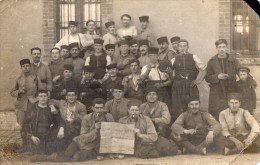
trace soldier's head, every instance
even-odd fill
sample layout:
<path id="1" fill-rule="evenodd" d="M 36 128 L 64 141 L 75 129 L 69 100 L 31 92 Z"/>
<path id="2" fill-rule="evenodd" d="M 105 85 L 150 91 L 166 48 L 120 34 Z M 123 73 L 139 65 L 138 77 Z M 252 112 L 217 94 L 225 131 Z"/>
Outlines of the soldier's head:
<path id="1" fill-rule="evenodd" d="M 141 113 L 140 108 L 140 106 L 142 102 L 138 100 L 132 99 L 134 100 L 130 100 L 127 104 L 128 112 L 131 119 L 137 119 Z"/>
<path id="2" fill-rule="evenodd" d="M 228 104 L 229 108 L 232 113 L 236 113 L 239 109 L 241 104 L 242 96 L 240 93 L 229 93 L 228 96 Z"/>
<path id="3" fill-rule="evenodd" d="M 111 64 L 106 67 L 107 69 L 107 71 L 110 77 L 116 77 L 118 73 L 117 64 L 115 63 L 113 63 Z"/>
<path id="4" fill-rule="evenodd" d="M 46 90 L 40 90 L 36 93 L 36 97 L 37 99 L 39 104 L 42 105 L 47 105 L 48 100 L 49 96 L 48 95 L 48 91 Z"/>
<path id="5" fill-rule="evenodd" d="M 107 29 L 108 33 L 113 34 L 117 33 L 116 32 L 115 27 L 115 22 L 113 21 L 108 21 L 110 22 L 106 22 L 105 25 Z"/>
<path id="6" fill-rule="evenodd" d="M 149 23 L 149 16 L 141 16 L 140 18 L 139 16 L 140 26 L 141 24 L 141 29 L 146 29 Z"/>
<path id="7" fill-rule="evenodd" d="M 123 41 L 120 41 L 119 46 L 120 44 L 120 52 L 122 56 L 127 56 L 129 51 L 129 42 L 125 40 L 121 40 Z"/>
<path id="8" fill-rule="evenodd" d="M 115 50 L 115 44 L 107 44 L 106 46 L 105 44 L 106 54 L 112 58 L 114 56 Z"/>
<path id="9" fill-rule="evenodd" d="M 154 47 L 150 47 L 148 50 L 148 55 L 151 63 L 153 64 L 157 63 L 159 58 L 158 53 L 159 53 L 159 49 Z"/>
<path id="10" fill-rule="evenodd" d="M 137 54 L 139 48 L 137 40 L 133 39 L 131 41 L 130 39 L 129 46 L 130 46 L 129 49 L 132 54 Z"/>
<path id="11" fill-rule="evenodd" d="M 167 36 L 164 36 L 157 39 L 157 40 L 160 50 L 163 51 L 167 50 L 169 47 L 169 42 Z"/>
<path id="12" fill-rule="evenodd" d="M 147 40 L 139 40 L 139 45 L 140 47 L 139 48 L 141 55 L 146 55 L 148 53 L 149 41 Z"/>
<path id="13" fill-rule="evenodd" d="M 83 71 L 84 69 L 84 75 L 86 80 L 92 80 L 95 74 L 95 68 L 91 66 L 84 66 Z"/>
<path id="14" fill-rule="evenodd" d="M 146 98 L 147 102 L 153 103 L 157 101 L 158 99 L 158 91 L 156 87 L 152 86 L 151 86 L 147 88 L 146 91 Z"/>
<path id="15" fill-rule="evenodd" d="M 104 40 L 99 38 L 95 39 L 94 40 L 94 45 L 95 53 L 101 53 L 103 50 L 103 46 Z"/>
<path id="16" fill-rule="evenodd" d="M 122 22 L 124 27 L 129 27 L 130 25 L 131 20 L 131 16 L 128 14 L 124 14 L 121 16 L 121 20 Z"/>
<path id="17" fill-rule="evenodd" d="M 64 67 L 63 73 L 63 77 L 66 79 L 70 79 L 72 76 L 74 68 L 73 65 L 67 64 L 65 64 Z"/>
<path id="18" fill-rule="evenodd" d="M 74 88 L 68 88 L 70 89 L 66 89 L 66 99 L 68 103 L 72 104 L 76 102 L 78 95 L 78 90 Z"/>
<path id="19" fill-rule="evenodd" d="M 137 73 L 138 72 L 140 68 L 140 64 L 139 60 L 135 59 L 133 59 L 129 62 L 130 66 L 131 73 Z"/>
<path id="20" fill-rule="evenodd" d="M 216 49 L 217 47 L 218 54 L 223 56 L 226 55 L 227 51 L 227 46 L 228 44 L 226 39 L 220 39 L 215 42 Z"/>
<path id="21" fill-rule="evenodd" d="M 113 97 L 117 100 L 121 100 L 124 96 L 124 86 L 122 85 L 115 85 L 113 88 L 113 92 L 112 93 Z"/>
<path id="22" fill-rule="evenodd" d="M 69 29 L 71 34 L 73 34 L 77 33 L 78 26 L 78 22 L 74 21 L 69 21 Z"/>
<path id="23" fill-rule="evenodd" d="M 31 64 L 29 59 L 24 59 L 20 60 L 20 65 L 23 73 L 29 73 L 30 72 Z"/>
<path id="24" fill-rule="evenodd" d="M 93 109 L 94 112 L 97 117 L 101 117 L 105 112 L 105 107 L 104 109 L 105 101 L 105 100 L 101 98 L 95 98 L 92 103 Z"/>
<path id="25" fill-rule="evenodd" d="M 96 24 L 95 21 L 91 20 L 88 20 L 86 23 L 87 30 L 91 32 L 94 32 L 96 28 Z"/>
<path id="26" fill-rule="evenodd" d="M 72 43 L 69 45 L 70 53 L 72 57 L 73 58 L 77 58 L 79 55 L 80 50 L 79 45 L 77 42 L 73 42 L 75 43 Z"/>
<path id="27" fill-rule="evenodd" d="M 34 63 L 39 63 L 41 59 L 41 49 L 37 47 L 35 47 L 31 49 L 31 55 Z"/>
<path id="28" fill-rule="evenodd" d="M 69 47 L 66 45 L 62 45 L 60 50 L 60 54 L 63 59 L 65 59 L 69 57 Z"/>
<path id="29" fill-rule="evenodd" d="M 240 67 L 238 70 L 238 75 L 240 79 L 240 80 L 245 81 L 247 80 L 250 75 L 249 72 L 250 74 L 250 69 L 246 67 Z"/>
<path id="30" fill-rule="evenodd" d="M 51 49 L 51 55 L 52 61 L 57 61 L 61 59 L 60 50 L 61 49 L 55 47 Z"/>
<path id="31" fill-rule="evenodd" d="M 183 53 L 184 54 L 188 52 L 189 46 L 189 42 L 187 40 L 183 39 L 182 39 L 180 40 L 179 41 L 179 49 L 180 53 Z"/>
<path id="32" fill-rule="evenodd" d="M 191 96 L 187 98 L 188 108 L 190 111 L 191 109 L 191 112 L 195 114 L 199 112 L 200 108 L 200 100 L 199 96 L 194 96 L 196 95 L 192 96 Z"/>
<path id="33" fill-rule="evenodd" d="M 173 37 L 170 39 L 172 47 L 175 51 L 179 50 L 179 45 L 180 37 L 178 36 L 174 36 L 176 37 Z"/>

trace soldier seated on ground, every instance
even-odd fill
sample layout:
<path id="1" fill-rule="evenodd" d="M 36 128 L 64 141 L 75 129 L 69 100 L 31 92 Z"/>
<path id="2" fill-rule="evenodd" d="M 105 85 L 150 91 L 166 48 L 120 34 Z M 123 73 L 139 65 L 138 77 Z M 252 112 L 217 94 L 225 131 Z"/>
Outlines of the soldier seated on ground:
<path id="1" fill-rule="evenodd" d="M 41 90 L 37 92 L 37 99 L 38 101 L 34 104 L 32 106 L 28 111 L 26 117 L 25 122 L 29 125 L 27 137 L 30 139 L 31 148 L 31 152 L 35 154 L 50 154 L 56 146 L 53 146 L 51 142 L 52 134 L 51 135 L 52 126 L 55 125 L 57 126 L 57 133 L 52 135 L 58 138 L 63 138 L 64 134 L 64 123 L 61 118 L 60 114 L 53 114 L 49 105 L 48 107 L 48 91 L 44 90 Z"/>
<path id="2" fill-rule="evenodd" d="M 148 116 L 152 120 L 159 135 L 160 135 L 166 138 L 169 138 L 171 131 L 168 125 L 171 121 L 171 116 L 167 106 L 166 103 L 159 101 L 158 100 L 157 90 L 159 90 L 155 87 L 149 87 L 146 91 L 146 100 L 148 101 L 142 104 L 141 103 L 140 109 L 142 114 Z"/>
<path id="3" fill-rule="evenodd" d="M 238 153 L 243 151 L 248 152 L 259 152 L 260 150 L 260 137 L 259 135 L 260 131 L 260 127 L 256 120 L 255 119 L 248 111 L 241 108 L 240 108 L 242 96 L 238 93 L 230 93 L 228 96 L 228 104 L 229 108 L 226 109 L 221 112 L 220 111 L 219 119 L 222 129 L 221 145 L 223 149 L 223 153 L 224 155 L 228 155 Z"/>
<path id="4" fill-rule="evenodd" d="M 50 155 L 39 156 L 39 155 L 35 156 L 30 160 L 33 161 L 54 161 L 58 162 L 77 161 L 82 161 L 91 160 L 96 158 L 99 160 L 103 159 L 102 155 L 99 154 L 100 142 L 100 134 L 101 122 L 114 122 L 113 118 L 111 114 L 105 112 L 104 107 L 105 102 L 104 100 L 100 98 L 96 98 L 93 102 L 93 108 L 94 112 L 87 115 L 82 119 L 82 125 L 80 135 L 74 138 L 72 143 L 67 147 L 65 151 L 54 153 Z"/>
<path id="5" fill-rule="evenodd" d="M 206 155 L 207 151 L 207 147 L 208 148 L 215 144 L 218 140 L 218 135 L 219 135 L 221 131 L 221 127 L 219 123 L 207 112 L 204 112 L 200 110 L 200 102 L 198 97 L 196 96 L 191 96 L 188 101 L 188 111 L 182 113 L 177 119 L 171 127 L 173 132 L 172 132 L 171 136 L 182 151 L 184 154 L 187 150 L 189 152 L 196 153 L 204 155 Z"/>
<path id="6" fill-rule="evenodd" d="M 141 102 L 138 100 L 130 100 L 127 105 L 128 111 L 128 115 L 120 119 L 119 118 L 119 123 L 126 124 L 135 124 L 135 141 L 134 156 L 142 158 L 154 158 L 162 156 L 169 156 L 177 154 L 177 147 L 173 141 L 170 141 L 162 137 L 158 137 L 154 126 L 151 119 L 148 117 L 141 114 L 140 108 Z"/>

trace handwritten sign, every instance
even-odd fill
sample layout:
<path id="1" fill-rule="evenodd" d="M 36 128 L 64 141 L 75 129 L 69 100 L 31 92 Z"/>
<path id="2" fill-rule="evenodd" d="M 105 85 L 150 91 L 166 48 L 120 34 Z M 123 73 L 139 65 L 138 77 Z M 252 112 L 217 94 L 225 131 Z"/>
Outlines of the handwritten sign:
<path id="1" fill-rule="evenodd" d="M 134 140 L 135 138 L 134 131 L 133 131 L 135 127 L 133 124 L 123 124 L 111 122 L 103 122 L 101 125 L 100 135 L 101 135 L 100 149 L 100 153 L 118 153 L 134 155 Z"/>

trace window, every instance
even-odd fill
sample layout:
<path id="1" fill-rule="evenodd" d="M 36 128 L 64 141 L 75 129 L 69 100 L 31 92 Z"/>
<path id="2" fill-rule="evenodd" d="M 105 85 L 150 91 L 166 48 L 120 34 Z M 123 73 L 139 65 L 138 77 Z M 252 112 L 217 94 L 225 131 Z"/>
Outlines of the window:
<path id="1" fill-rule="evenodd" d="M 241 0 L 232 0 L 231 9 L 232 7 L 231 18 L 231 46 L 233 51 L 237 53 L 240 53 L 244 55 L 259 55 L 260 51 L 260 21 L 259 17 L 246 3 Z"/>
<path id="2" fill-rule="evenodd" d="M 56 23 L 57 29 L 57 41 L 61 39 L 64 35 L 69 34 L 68 26 L 68 22 L 72 20 L 73 21 L 78 21 L 79 23 L 79 32 L 85 33 L 86 29 L 86 22 L 91 19 L 95 21 L 96 23 L 96 28 L 97 26 L 96 32 L 101 35 L 101 24 L 102 26 L 101 19 L 101 0 L 57 0 L 57 25 Z"/>

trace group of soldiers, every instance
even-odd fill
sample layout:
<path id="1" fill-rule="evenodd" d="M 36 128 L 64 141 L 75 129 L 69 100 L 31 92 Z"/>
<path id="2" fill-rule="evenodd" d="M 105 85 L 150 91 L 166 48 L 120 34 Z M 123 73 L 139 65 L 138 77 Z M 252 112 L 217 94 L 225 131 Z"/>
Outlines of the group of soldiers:
<path id="1" fill-rule="evenodd" d="M 62 38 L 51 50 L 51 60 L 47 66 L 41 60 L 41 49 L 36 47 L 31 49 L 32 62 L 28 59 L 22 59 L 20 62 L 22 73 L 18 78 L 11 92 L 11 96 L 18 97 L 15 105 L 18 124 L 21 128 L 21 136 L 24 142 L 20 152 L 28 151 L 34 153 L 30 161 L 82 161 L 94 159 L 102 160 L 108 155 L 99 153 L 100 141 L 100 130 L 102 122 L 116 122 L 124 124 L 135 124 L 135 141 L 134 156 L 144 158 L 152 158 L 175 155 L 179 153 L 195 153 L 206 155 L 208 150 L 220 151 L 225 155 L 237 153 L 242 151 L 259 152 L 260 146 L 260 128 L 256 120 L 253 116 L 256 105 L 256 96 L 255 91 L 256 83 L 250 74 L 250 69 L 246 67 L 241 67 L 237 59 L 226 52 L 228 44 L 225 39 L 219 39 L 215 43 L 218 53 L 209 60 L 206 66 L 198 56 L 189 52 L 189 42 L 177 36 L 171 38 L 172 51 L 167 37 L 163 36 L 157 39 L 159 48 L 155 47 L 153 32 L 149 28 L 149 16 L 143 16 L 139 17 L 141 29 L 138 33 L 136 26 L 131 25 L 131 16 L 125 13 L 121 18 L 123 26 L 116 31 L 114 22 L 110 21 L 105 24 L 108 32 L 102 38 L 95 33 L 95 23 L 92 19 L 86 22 L 87 32 L 83 34 L 78 32 L 76 21 L 69 21 L 69 27 L 70 33 Z M 209 100 L 209 109 L 205 111 L 200 108 L 200 94 L 197 86 L 205 79 L 209 84 L 210 89 Z M 108 154 L 109 157 L 121 159 L 125 156 L 121 154 Z"/>

